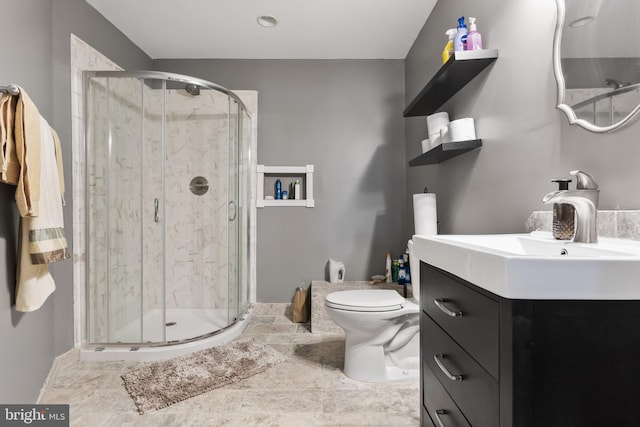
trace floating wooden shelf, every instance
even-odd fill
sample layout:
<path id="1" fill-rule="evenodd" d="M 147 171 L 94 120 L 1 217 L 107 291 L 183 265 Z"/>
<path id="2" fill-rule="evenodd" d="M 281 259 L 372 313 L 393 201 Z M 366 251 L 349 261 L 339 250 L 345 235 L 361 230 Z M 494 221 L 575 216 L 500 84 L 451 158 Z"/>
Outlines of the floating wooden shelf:
<path id="1" fill-rule="evenodd" d="M 482 146 L 482 139 L 476 139 L 474 140 L 444 143 L 435 147 L 410 161 L 408 166 L 420 166 L 440 163 L 478 148 Z"/>
<path id="2" fill-rule="evenodd" d="M 444 64 L 418 95 L 406 108 L 403 113 L 403 117 L 425 116 L 433 113 L 489 65 L 497 59 L 498 55 L 498 49 L 483 49 L 485 50 L 463 51 L 455 52 L 448 62 Z"/>

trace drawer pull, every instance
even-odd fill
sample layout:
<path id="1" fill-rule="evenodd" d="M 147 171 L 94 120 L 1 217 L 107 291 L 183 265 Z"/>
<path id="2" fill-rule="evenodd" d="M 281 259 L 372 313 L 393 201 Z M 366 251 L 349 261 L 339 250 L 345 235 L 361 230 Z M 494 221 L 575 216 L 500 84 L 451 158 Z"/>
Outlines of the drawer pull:
<path id="1" fill-rule="evenodd" d="M 437 365 L 440 369 L 447 377 L 448 378 L 453 381 L 462 381 L 463 379 L 462 375 L 455 375 L 450 372 L 444 365 L 441 359 L 444 359 L 445 356 L 441 354 L 436 354 L 433 358 Z"/>
<path id="2" fill-rule="evenodd" d="M 454 317 L 462 317 L 464 312 L 460 311 L 453 311 L 446 306 L 445 304 L 445 300 L 443 299 L 434 299 L 434 302 L 437 307 L 442 311 L 449 316 Z"/>
<path id="3" fill-rule="evenodd" d="M 446 415 L 447 413 L 444 409 L 441 409 L 434 411 L 435 418 L 437 422 L 439 427 L 445 427 L 444 424 L 440 418 L 440 415 Z"/>

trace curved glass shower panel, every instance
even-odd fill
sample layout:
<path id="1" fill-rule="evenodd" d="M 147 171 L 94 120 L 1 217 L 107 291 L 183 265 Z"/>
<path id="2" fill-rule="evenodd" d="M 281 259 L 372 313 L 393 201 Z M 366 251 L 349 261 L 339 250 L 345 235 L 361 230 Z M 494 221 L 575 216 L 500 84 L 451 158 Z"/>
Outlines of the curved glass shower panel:
<path id="1" fill-rule="evenodd" d="M 203 80 L 168 73 L 148 72 L 86 72 L 87 178 L 87 343 L 149 344 L 182 342 L 214 333 L 231 325 L 247 309 L 248 270 L 247 186 L 249 169 L 240 165 L 249 156 L 245 154 L 248 116 L 242 105 L 224 89 Z"/>
<path id="2" fill-rule="evenodd" d="M 166 286 L 167 340 L 172 341 L 200 336 L 225 327 L 230 324 L 226 313 L 229 299 L 227 284 L 230 280 L 227 270 L 229 259 L 227 209 L 228 165 L 229 131 L 228 95 L 202 87 L 198 91 L 186 90 L 184 85 L 167 90 L 165 181 L 166 179 L 166 255 L 167 277 Z"/>

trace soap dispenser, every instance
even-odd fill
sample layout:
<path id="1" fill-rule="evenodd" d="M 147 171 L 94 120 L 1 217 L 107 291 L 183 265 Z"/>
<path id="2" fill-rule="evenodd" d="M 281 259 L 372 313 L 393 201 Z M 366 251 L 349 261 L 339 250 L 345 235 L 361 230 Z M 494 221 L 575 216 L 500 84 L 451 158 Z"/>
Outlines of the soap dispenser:
<path id="1" fill-rule="evenodd" d="M 470 27 L 469 31 L 467 35 L 467 39 L 466 50 L 478 50 L 482 49 L 482 39 L 481 34 L 477 31 L 476 22 L 475 24 L 476 18 L 472 17 L 469 17 Z"/>
<path id="2" fill-rule="evenodd" d="M 554 239 L 563 240 L 569 240 L 573 237 L 575 222 L 575 208 L 569 204 L 563 203 L 553 203 L 553 214 L 552 231 Z M 550 182 L 555 182 L 559 184 L 559 191 L 569 190 L 569 183 L 573 180 L 569 179 L 554 179 Z"/>
<path id="3" fill-rule="evenodd" d="M 464 15 L 458 19 L 458 25 L 456 34 L 454 38 L 454 51 L 462 51 L 466 50 L 467 38 L 467 28 L 465 24 L 465 20 Z"/>

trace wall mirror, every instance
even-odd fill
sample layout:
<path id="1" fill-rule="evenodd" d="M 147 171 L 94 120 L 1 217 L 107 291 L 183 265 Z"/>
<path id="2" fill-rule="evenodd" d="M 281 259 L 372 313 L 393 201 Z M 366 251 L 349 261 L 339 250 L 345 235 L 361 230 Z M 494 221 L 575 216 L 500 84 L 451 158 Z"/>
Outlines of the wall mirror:
<path id="1" fill-rule="evenodd" d="M 592 132 L 610 132 L 620 128 L 636 119 L 640 110 L 640 25 L 640 0 L 557 0 L 557 22 L 555 30 L 553 60 L 558 90 L 558 108 L 567 114 L 570 124 L 580 126 Z"/>

